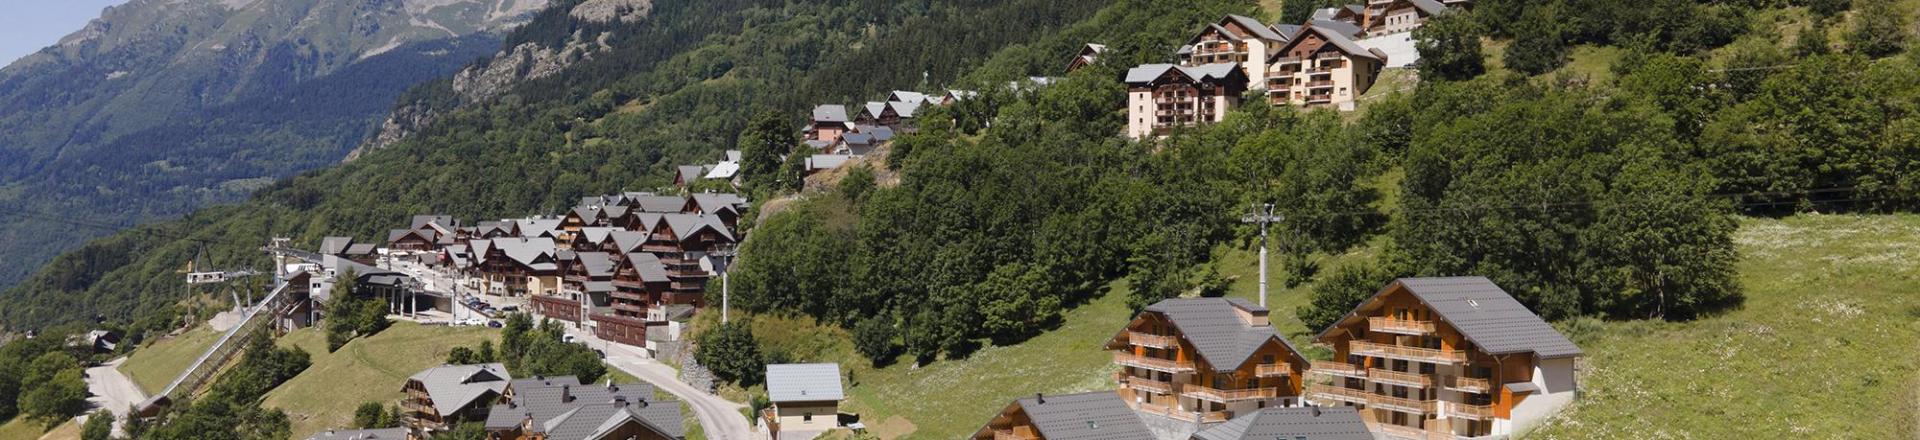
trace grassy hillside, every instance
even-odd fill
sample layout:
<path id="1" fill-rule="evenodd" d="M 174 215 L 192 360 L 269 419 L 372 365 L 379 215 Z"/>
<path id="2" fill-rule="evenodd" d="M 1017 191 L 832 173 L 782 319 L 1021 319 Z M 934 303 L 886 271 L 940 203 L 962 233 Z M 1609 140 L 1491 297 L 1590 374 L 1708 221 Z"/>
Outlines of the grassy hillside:
<path id="1" fill-rule="evenodd" d="M 285 410 L 292 423 L 292 431 L 298 438 L 330 428 L 346 427 L 351 421 L 354 409 L 363 402 L 374 401 L 392 405 L 402 397 L 400 390 L 408 376 L 441 363 L 455 346 L 471 346 L 486 340 L 498 341 L 499 331 L 480 327 L 423 326 L 407 322 L 397 322 L 394 326 L 372 337 L 354 340 L 333 353 L 326 353 L 324 333 L 315 328 L 303 329 L 282 337 L 278 342 L 281 346 L 298 347 L 313 355 L 311 367 L 266 395 L 263 406 Z"/>
<path id="2" fill-rule="evenodd" d="M 1581 371 L 1582 397 L 1570 412 L 1532 435 L 1541 438 L 1760 438 L 1788 434 L 1825 438 L 1915 438 L 1920 401 L 1920 301 L 1920 216 L 1849 216 L 1809 215 L 1777 220 L 1747 220 L 1737 236 L 1744 257 L 1739 270 L 1748 296 L 1743 308 L 1692 322 L 1580 322 L 1572 335 L 1589 355 Z"/>
<path id="3" fill-rule="evenodd" d="M 153 342 L 134 351 L 119 369 L 128 376 L 147 393 L 154 393 L 163 388 L 184 370 L 222 335 L 203 324 L 174 337 Z"/>
<path id="4" fill-rule="evenodd" d="M 80 425 L 71 420 L 49 430 L 44 430 L 39 423 L 30 421 L 25 418 L 16 418 L 4 424 L 0 424 L 0 440 L 75 440 L 80 438 Z"/>
<path id="5" fill-rule="evenodd" d="M 1692 322 L 1582 320 L 1559 324 L 1589 355 L 1581 369 L 1582 399 L 1573 408 L 1527 438 L 1729 438 L 1789 432 L 1837 438 L 1912 438 L 1920 405 L 1920 294 L 1920 215 L 1878 216 L 1806 215 L 1779 220 L 1745 219 L 1738 237 L 1744 259 L 1739 268 L 1748 299 L 1742 308 Z M 824 355 L 806 360 L 841 361 L 852 378 L 845 410 L 860 413 L 869 430 L 883 438 L 953 438 L 970 433 L 1013 398 L 1033 394 L 1113 389 L 1111 359 L 1100 345 L 1127 321 L 1124 285 L 1116 284 L 1109 293 L 1067 313 L 1062 326 L 1018 345 L 985 348 L 964 359 L 937 361 L 919 369 L 903 363 L 874 370 L 852 353 L 844 332 L 831 328 L 809 336 L 777 336 L 800 326 L 783 317 L 755 324 L 755 332 L 768 345 Z M 1275 327 L 1309 351 L 1311 335 L 1292 312 L 1309 301 L 1310 284 L 1286 289 L 1276 274 L 1268 299 Z M 1229 296 L 1255 298 L 1257 265 L 1252 252 L 1223 248 L 1216 262 L 1223 276 L 1234 277 Z M 1370 255 L 1372 245 L 1350 254 L 1319 258 L 1322 273 Z M 1881 414 L 1889 423 L 1860 424 L 1861 414 Z"/>

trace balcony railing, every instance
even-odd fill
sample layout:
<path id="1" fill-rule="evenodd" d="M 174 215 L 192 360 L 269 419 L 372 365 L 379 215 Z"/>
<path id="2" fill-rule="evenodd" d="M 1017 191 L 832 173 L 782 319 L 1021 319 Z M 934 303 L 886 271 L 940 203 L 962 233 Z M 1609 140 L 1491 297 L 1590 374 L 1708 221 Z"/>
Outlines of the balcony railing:
<path id="1" fill-rule="evenodd" d="M 1133 331 L 1128 331 L 1128 340 L 1134 345 L 1155 348 L 1170 349 L 1179 347 L 1178 337 L 1167 335 L 1159 335 Z"/>
<path id="2" fill-rule="evenodd" d="M 1288 364 L 1257 364 L 1255 368 L 1255 377 L 1276 377 L 1289 376 L 1294 374 L 1292 366 Z"/>
<path id="3" fill-rule="evenodd" d="M 1347 388 L 1333 385 L 1317 384 L 1310 384 L 1307 390 L 1309 398 L 1317 401 L 1325 406 L 1332 402 L 1344 402 L 1362 404 L 1368 403 L 1371 393 L 1365 390 Z"/>
<path id="4" fill-rule="evenodd" d="M 1181 387 L 1182 394 L 1196 399 L 1223 403 L 1247 400 L 1271 399 L 1277 397 L 1277 388 L 1271 387 L 1242 389 L 1222 390 L 1195 384 L 1186 384 Z"/>
<path id="5" fill-rule="evenodd" d="M 1351 364 L 1334 361 L 1321 361 L 1317 360 L 1311 362 L 1309 373 L 1310 374 L 1344 377 L 1363 379 L 1368 378 L 1365 371 Z"/>
<path id="6" fill-rule="evenodd" d="M 1437 401 L 1429 400 L 1419 400 L 1376 394 L 1369 394 L 1367 403 L 1368 407 L 1418 414 L 1434 414 Z"/>
<path id="7" fill-rule="evenodd" d="M 1330 103 L 1332 98 L 1331 95 L 1323 94 L 1321 95 L 1309 95 L 1306 101 L 1309 103 Z"/>
<path id="8" fill-rule="evenodd" d="M 1330 80 L 1323 80 L 1319 81 L 1311 81 L 1306 84 L 1307 88 L 1328 88 L 1334 86 L 1334 82 Z"/>
<path id="9" fill-rule="evenodd" d="M 1475 405 L 1458 402 L 1447 402 L 1446 409 L 1450 416 L 1455 417 L 1482 420 L 1490 420 L 1495 418 L 1495 412 L 1492 405 Z"/>
<path id="10" fill-rule="evenodd" d="M 1392 423 L 1378 423 L 1375 427 L 1377 431 L 1392 439 L 1406 439 L 1423 440 L 1431 438 L 1427 432 L 1419 428 L 1390 424 Z"/>
<path id="11" fill-rule="evenodd" d="M 1415 373 L 1401 372 L 1376 368 L 1368 370 L 1369 380 L 1380 383 L 1422 388 L 1430 387 L 1432 383 L 1432 377 Z"/>
<path id="12" fill-rule="evenodd" d="M 1169 407 L 1141 402 L 1138 406 L 1138 412 L 1153 414 L 1187 422 L 1214 423 L 1228 421 L 1228 413 L 1224 411 L 1208 412 L 1199 412 L 1183 411 Z"/>
<path id="13" fill-rule="evenodd" d="M 1172 383 L 1144 377 L 1133 376 L 1123 372 L 1116 372 L 1116 382 L 1130 388 L 1137 390 L 1166 394 L 1171 394 L 1175 392 L 1176 388 Z"/>
<path id="14" fill-rule="evenodd" d="M 1486 393 L 1493 390 L 1490 379 L 1483 378 L 1461 377 L 1454 377 L 1450 387 L 1457 391 L 1477 393 Z"/>
<path id="15" fill-rule="evenodd" d="M 1431 334 L 1436 331 L 1434 323 L 1430 321 L 1407 320 L 1384 317 L 1370 317 L 1368 321 L 1369 325 L 1369 331 L 1419 336 Z"/>
<path id="16" fill-rule="evenodd" d="M 997 429 L 993 431 L 993 440 L 1036 440 L 1040 438 L 1036 435 L 1028 434 L 1019 432 L 1012 429 Z"/>
<path id="17" fill-rule="evenodd" d="M 1466 362 L 1466 353 L 1461 350 L 1443 350 L 1383 344 L 1361 341 L 1351 341 L 1349 349 L 1354 354 L 1412 361 L 1455 364 Z"/>
<path id="18" fill-rule="evenodd" d="M 1119 365 L 1173 373 L 1195 372 L 1195 364 L 1190 361 L 1179 361 L 1136 355 L 1123 351 L 1115 351 L 1113 360 Z"/>

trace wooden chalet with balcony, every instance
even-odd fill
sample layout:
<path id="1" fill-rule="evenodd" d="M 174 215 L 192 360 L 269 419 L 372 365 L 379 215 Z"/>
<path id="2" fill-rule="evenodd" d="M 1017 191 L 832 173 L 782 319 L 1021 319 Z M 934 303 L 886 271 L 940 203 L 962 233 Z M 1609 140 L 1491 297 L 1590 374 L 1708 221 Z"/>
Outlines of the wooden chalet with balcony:
<path id="1" fill-rule="evenodd" d="M 1134 67 L 1127 72 L 1125 81 L 1128 86 L 1128 137 L 1137 139 L 1149 136 L 1164 136 L 1179 128 L 1213 123 L 1222 120 L 1228 112 L 1238 105 L 1248 85 L 1248 78 L 1238 64 L 1221 63 L 1199 66 L 1179 66 L 1167 64 L 1151 64 Z"/>
<path id="2" fill-rule="evenodd" d="M 1155 437 L 1138 415 L 1119 395 L 1111 390 L 1085 393 L 1061 395 L 1037 395 L 1017 399 L 991 418 L 988 423 L 973 434 L 971 440 L 1066 440 L 1089 439 L 1116 440 L 1151 440 Z"/>
<path id="3" fill-rule="evenodd" d="M 603 295 L 594 294 L 592 286 L 588 287 L 587 297 L 594 302 L 589 310 L 593 332 L 601 339 L 634 346 L 645 346 L 649 322 L 647 318 L 650 307 L 660 304 L 667 295 L 671 282 L 664 266 L 654 254 L 636 251 L 609 254 L 615 268 L 608 291 Z M 638 238 L 623 238 L 619 241 L 638 240 Z"/>
<path id="4" fill-rule="evenodd" d="M 1065 68 L 1065 72 L 1069 73 L 1096 63 L 1100 54 L 1104 53 L 1107 49 L 1106 45 L 1094 43 L 1087 43 L 1079 50 L 1069 62 Z M 951 103 L 954 97 L 950 91 L 943 103 Z"/>
<path id="5" fill-rule="evenodd" d="M 1106 344 L 1121 368 L 1117 375 L 1119 394 L 1128 404 L 1141 412 L 1202 424 L 1220 422 L 1269 406 L 1294 406 L 1298 401 L 1308 361 L 1268 321 L 1268 309 L 1237 298 L 1177 298 L 1162 301 L 1146 308 Z"/>
<path id="6" fill-rule="evenodd" d="M 544 237 L 538 238 L 508 237 L 488 240 L 476 240 L 469 243 L 473 264 L 469 270 L 477 282 L 477 288 L 488 294 L 498 296 L 522 297 L 532 293 L 551 294 L 558 289 L 559 271 L 557 260 L 557 250 L 552 239 Z"/>
<path id="7" fill-rule="evenodd" d="M 411 428 L 425 432 L 443 431 L 461 422 L 486 420 L 492 400 L 501 395 L 512 379 L 502 363 L 467 365 L 445 365 L 424 370 L 409 377 L 401 391 L 404 395 L 400 403 L 403 411 L 403 422 Z"/>
<path id="8" fill-rule="evenodd" d="M 1252 18 L 1238 15 L 1227 15 L 1217 22 L 1209 24 L 1184 44 L 1177 53 L 1183 66 L 1199 66 L 1222 63 L 1234 64 L 1240 68 L 1248 78 L 1258 78 L 1264 75 L 1271 51 L 1286 43 L 1288 36 L 1279 32 L 1273 27 Z"/>
<path id="9" fill-rule="evenodd" d="M 1572 401 L 1577 385 L 1574 374 L 1574 360 L 1583 354 L 1578 347 L 1485 277 L 1401 278 L 1382 289 L 1316 338 L 1334 349 L 1334 361 L 1313 363 L 1306 399 L 1321 405 L 1356 406 L 1374 431 L 1396 438 L 1495 438 L 1510 435 L 1549 416 Z"/>
<path id="10" fill-rule="evenodd" d="M 1274 51 L 1268 70 L 1264 76 L 1266 93 L 1270 102 L 1275 105 L 1291 105 L 1308 107 L 1327 106 L 1351 109 L 1356 99 L 1371 88 L 1386 61 L 1386 55 L 1376 50 L 1363 47 L 1339 30 L 1323 25 L 1309 24 L 1300 28 L 1287 44 Z"/>

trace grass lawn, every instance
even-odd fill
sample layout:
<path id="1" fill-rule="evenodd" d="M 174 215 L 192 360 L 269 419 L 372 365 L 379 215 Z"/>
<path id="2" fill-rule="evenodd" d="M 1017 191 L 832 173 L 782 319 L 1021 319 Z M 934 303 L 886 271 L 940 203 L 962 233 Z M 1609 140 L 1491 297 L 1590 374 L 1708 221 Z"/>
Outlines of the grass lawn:
<path id="1" fill-rule="evenodd" d="M 1583 395 L 1570 411 L 1529 437 L 1539 438 L 1772 438 L 1781 436 L 1873 439 L 1920 438 L 1920 320 L 1920 220 L 1920 216 L 1854 216 L 1808 215 L 1779 220 L 1746 220 L 1736 238 L 1744 257 L 1738 268 L 1748 298 L 1740 309 L 1692 322 L 1633 321 L 1600 323 L 1597 330 L 1572 334 L 1588 355 L 1580 372 Z"/>
<path id="2" fill-rule="evenodd" d="M 184 370 L 222 335 L 203 325 L 174 337 L 152 342 L 137 349 L 119 369 L 126 374 L 148 394 L 153 394 L 163 388 Z"/>
<path id="3" fill-rule="evenodd" d="M 499 331 L 482 327 L 423 326 L 408 322 L 395 322 L 392 327 L 371 337 L 356 339 L 332 354 L 325 351 L 324 333 L 316 328 L 301 329 L 277 340 L 280 345 L 303 348 L 314 357 L 311 367 L 271 392 L 265 397 L 263 406 L 285 410 L 292 422 L 292 431 L 297 439 L 330 428 L 344 427 L 351 422 L 354 409 L 363 402 L 375 401 L 391 405 L 402 397 L 400 390 L 407 377 L 423 369 L 441 364 L 455 346 L 474 346 L 485 340 L 498 341 Z"/>
<path id="4" fill-rule="evenodd" d="M 24 417 L 17 417 L 4 424 L 0 424 L 0 440 L 76 440 L 80 438 L 80 425 L 73 420 L 69 420 L 55 427 L 49 431 L 43 430 L 43 426 L 36 422 L 30 422 Z"/>

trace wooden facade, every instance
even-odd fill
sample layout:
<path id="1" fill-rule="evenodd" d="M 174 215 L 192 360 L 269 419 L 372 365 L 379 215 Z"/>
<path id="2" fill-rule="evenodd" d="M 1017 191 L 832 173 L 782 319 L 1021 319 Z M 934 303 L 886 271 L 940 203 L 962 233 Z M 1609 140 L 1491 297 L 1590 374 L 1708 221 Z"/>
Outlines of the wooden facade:
<path id="1" fill-rule="evenodd" d="M 1168 315 L 1150 309 L 1141 313 L 1107 344 L 1113 350 L 1114 362 L 1122 367 L 1116 374 L 1120 396 L 1135 409 L 1180 420 L 1205 423 L 1220 422 L 1268 406 L 1297 404 L 1303 387 L 1302 372 L 1308 368 L 1308 361 L 1268 329 L 1272 337 L 1261 343 L 1243 359 L 1217 361 L 1234 363 L 1225 366 L 1201 355 L 1199 348 Z M 1264 309 L 1215 319 L 1240 320 L 1251 332 L 1268 325 Z"/>

